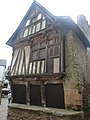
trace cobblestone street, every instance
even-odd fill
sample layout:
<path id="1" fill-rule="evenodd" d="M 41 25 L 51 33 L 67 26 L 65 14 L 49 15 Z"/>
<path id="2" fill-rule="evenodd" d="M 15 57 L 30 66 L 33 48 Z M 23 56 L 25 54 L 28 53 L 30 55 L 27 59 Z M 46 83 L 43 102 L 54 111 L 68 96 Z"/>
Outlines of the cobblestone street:
<path id="1" fill-rule="evenodd" d="M 7 120 L 7 111 L 8 99 L 7 98 L 3 98 L 1 99 L 0 112 L 0 120 Z"/>

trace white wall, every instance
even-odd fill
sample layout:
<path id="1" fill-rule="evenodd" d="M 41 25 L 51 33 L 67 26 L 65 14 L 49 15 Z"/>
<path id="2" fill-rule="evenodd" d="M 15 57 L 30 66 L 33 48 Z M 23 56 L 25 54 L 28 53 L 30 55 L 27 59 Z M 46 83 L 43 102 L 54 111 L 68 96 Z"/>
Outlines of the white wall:
<path id="1" fill-rule="evenodd" d="M 5 68 L 4 66 L 0 66 L 0 81 L 3 81 L 4 76 Z"/>

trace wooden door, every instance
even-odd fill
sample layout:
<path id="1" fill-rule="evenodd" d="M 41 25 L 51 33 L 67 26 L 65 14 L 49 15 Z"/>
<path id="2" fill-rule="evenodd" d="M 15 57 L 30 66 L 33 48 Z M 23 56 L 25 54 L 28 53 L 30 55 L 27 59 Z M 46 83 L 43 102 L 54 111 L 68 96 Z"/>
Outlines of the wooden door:
<path id="1" fill-rule="evenodd" d="M 30 85 L 30 105 L 34 105 L 41 106 L 41 89 L 40 85 Z"/>
<path id="2" fill-rule="evenodd" d="M 46 100 L 46 106 L 48 107 L 57 108 L 64 109 L 65 108 L 64 101 L 64 95 L 63 84 L 48 84 L 45 86 Z"/>
<path id="3" fill-rule="evenodd" d="M 26 104 L 26 89 L 25 85 L 12 85 L 12 92 L 13 102 L 12 100 L 13 103 Z"/>

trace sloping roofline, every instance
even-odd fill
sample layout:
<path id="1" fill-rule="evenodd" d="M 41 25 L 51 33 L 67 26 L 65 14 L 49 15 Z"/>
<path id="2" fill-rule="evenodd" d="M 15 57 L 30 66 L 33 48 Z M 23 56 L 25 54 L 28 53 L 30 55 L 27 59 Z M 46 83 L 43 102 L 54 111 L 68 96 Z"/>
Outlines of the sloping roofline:
<path id="1" fill-rule="evenodd" d="M 19 25 L 16 30 L 6 43 L 7 45 L 12 46 L 13 46 L 14 41 L 15 41 L 19 30 L 22 26 L 23 23 L 27 18 L 30 13 L 30 12 L 35 6 L 39 8 L 41 11 L 43 13 L 48 16 L 51 21 L 53 22 L 57 21 L 57 20 L 63 24 L 67 27 L 74 30 L 79 37 L 82 41 L 86 47 L 90 47 L 90 44 L 88 40 L 84 34 L 80 29 L 76 23 L 68 16 L 58 16 L 60 17 L 56 16 L 55 16 L 49 12 L 49 11 L 36 1 L 34 0 L 27 12 Z"/>

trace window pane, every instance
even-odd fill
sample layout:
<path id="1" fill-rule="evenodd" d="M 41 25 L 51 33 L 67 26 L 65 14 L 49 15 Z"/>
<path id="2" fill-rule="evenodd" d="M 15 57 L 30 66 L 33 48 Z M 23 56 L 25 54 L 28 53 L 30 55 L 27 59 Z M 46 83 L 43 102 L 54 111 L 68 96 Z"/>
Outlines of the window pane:
<path id="1" fill-rule="evenodd" d="M 53 71 L 53 59 L 48 59 L 48 63 L 47 68 L 48 73 L 52 73 Z"/>
<path id="2" fill-rule="evenodd" d="M 58 46 L 54 46 L 54 56 L 55 56 L 59 55 L 60 47 L 60 45 L 56 45 Z"/>
<path id="3" fill-rule="evenodd" d="M 33 45 L 32 49 L 33 51 L 39 49 L 39 44 L 34 44 L 36 45 Z"/>
<path id="4" fill-rule="evenodd" d="M 41 19 L 41 15 L 40 13 L 37 17 L 38 20 Z"/>
<path id="5" fill-rule="evenodd" d="M 48 55 L 49 57 L 53 56 L 53 47 L 50 47 L 48 50 Z"/>
<path id="6" fill-rule="evenodd" d="M 42 17 L 43 21 L 45 18 L 43 15 Z"/>
<path id="7" fill-rule="evenodd" d="M 40 29 L 40 25 L 42 24 L 38 23 L 36 27 L 36 31 L 37 33 Z"/>
<path id="8" fill-rule="evenodd" d="M 39 52 L 35 51 L 31 54 L 33 54 L 32 57 L 33 60 L 36 60 L 38 57 L 38 53 Z"/>
<path id="9" fill-rule="evenodd" d="M 28 34 L 28 29 L 29 28 L 25 29 L 24 34 L 23 38 L 24 36 L 25 38 Z"/>
<path id="10" fill-rule="evenodd" d="M 30 22 L 30 18 L 29 21 L 28 19 L 25 26 L 28 26 Z"/>
<path id="11" fill-rule="evenodd" d="M 59 58 L 55 58 L 54 61 L 54 67 L 53 65 L 54 69 L 53 67 L 53 73 L 59 73 Z"/>
<path id="12" fill-rule="evenodd" d="M 31 26 L 29 29 L 29 36 L 31 33 Z"/>
<path id="13" fill-rule="evenodd" d="M 45 20 L 41 22 L 43 23 L 42 24 L 41 29 L 44 29 L 46 25 L 46 20 Z"/>
<path id="14" fill-rule="evenodd" d="M 41 49 L 40 52 L 40 58 L 45 58 L 45 49 Z"/>
<path id="15" fill-rule="evenodd" d="M 36 25 L 32 26 L 32 34 L 36 32 L 35 31 L 36 26 L 34 26 Z"/>

